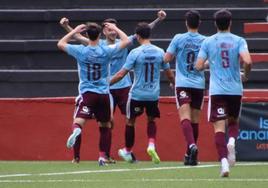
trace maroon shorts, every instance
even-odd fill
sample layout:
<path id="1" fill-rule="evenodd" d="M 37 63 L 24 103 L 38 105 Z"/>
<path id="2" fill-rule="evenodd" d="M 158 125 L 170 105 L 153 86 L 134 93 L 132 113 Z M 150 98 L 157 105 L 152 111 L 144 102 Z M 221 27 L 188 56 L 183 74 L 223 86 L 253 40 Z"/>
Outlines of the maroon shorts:
<path id="1" fill-rule="evenodd" d="M 208 113 L 208 117 L 210 122 L 215 122 L 220 120 L 224 120 L 230 117 L 235 118 L 235 119 L 239 117 L 240 113 L 241 105 L 241 100 L 242 96 L 238 95 L 211 95 L 209 99 Z"/>
<path id="2" fill-rule="evenodd" d="M 106 122 L 110 121 L 111 117 L 111 106 L 109 94 L 100 94 L 92 92 L 87 92 L 83 94 L 80 96 L 82 97 L 77 100 L 78 104 L 74 117 L 78 117 L 87 119 L 91 119 L 95 117 L 97 121 L 102 122 Z"/>
<path id="3" fill-rule="evenodd" d="M 134 118 L 143 114 L 145 108 L 147 116 L 152 117 L 160 117 L 160 112 L 158 106 L 158 100 L 156 101 L 139 101 L 131 99 L 130 99 L 127 104 L 127 118 Z"/>
<path id="4" fill-rule="evenodd" d="M 78 95 L 75 99 L 75 107 L 74 111 L 73 118 L 76 118 L 77 113 L 79 105 L 82 100 L 82 96 L 80 95 Z M 87 119 L 95 119 L 95 116 L 93 112 L 92 112 L 88 115 Z"/>
<path id="5" fill-rule="evenodd" d="M 115 111 L 116 106 L 118 106 L 121 112 L 121 114 L 126 115 L 126 107 L 128 98 L 128 94 L 130 89 L 130 87 L 125 87 L 127 88 L 115 89 L 111 89 L 110 92 L 112 96 L 113 100 L 114 113 Z"/>
<path id="6" fill-rule="evenodd" d="M 191 107 L 197 109 L 201 110 L 203 102 L 204 92 L 204 90 L 202 89 L 191 88 L 181 87 L 177 87 L 176 90 L 176 94 L 177 108 L 178 108 L 184 104 L 190 104 Z"/>

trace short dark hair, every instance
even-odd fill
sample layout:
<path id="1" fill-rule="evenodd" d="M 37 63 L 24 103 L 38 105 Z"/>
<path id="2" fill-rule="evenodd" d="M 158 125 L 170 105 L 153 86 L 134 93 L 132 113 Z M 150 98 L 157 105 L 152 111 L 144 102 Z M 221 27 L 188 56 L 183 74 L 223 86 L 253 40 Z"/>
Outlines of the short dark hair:
<path id="1" fill-rule="evenodd" d="M 95 41 L 98 37 L 101 32 L 101 26 L 96 23 L 90 22 L 89 22 L 85 25 L 87 25 L 87 33 L 90 40 Z"/>
<path id="2" fill-rule="evenodd" d="M 222 30 L 227 30 L 230 25 L 230 23 L 232 18 L 232 14 L 229 10 L 225 9 L 221 9 L 214 13 L 214 17 L 216 24 L 216 25 L 218 29 L 224 31 Z"/>
<path id="3" fill-rule="evenodd" d="M 111 23 L 117 25 L 117 20 L 113 18 L 109 18 L 105 19 L 102 23 L 102 26 L 104 29 L 105 23 Z"/>
<path id="4" fill-rule="evenodd" d="M 189 28 L 193 29 L 197 29 L 199 27 L 200 21 L 200 16 L 201 18 L 199 11 L 195 10 L 190 10 L 188 11 L 187 11 L 185 15 L 185 19 Z"/>
<path id="5" fill-rule="evenodd" d="M 148 23 L 144 22 L 141 22 L 137 24 L 135 31 L 135 33 L 141 37 L 142 39 L 146 39 L 150 38 L 151 33 L 151 29 Z"/>

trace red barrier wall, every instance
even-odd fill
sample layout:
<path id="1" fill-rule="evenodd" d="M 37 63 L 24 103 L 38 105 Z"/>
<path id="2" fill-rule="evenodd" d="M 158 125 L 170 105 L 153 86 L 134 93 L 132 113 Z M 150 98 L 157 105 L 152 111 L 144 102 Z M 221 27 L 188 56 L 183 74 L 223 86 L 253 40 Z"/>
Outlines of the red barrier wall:
<path id="1" fill-rule="evenodd" d="M 266 22 L 257 22 L 255 23 L 244 23 L 244 33 L 256 33 L 265 32 L 265 34 L 268 30 L 268 23 Z"/>
<path id="2" fill-rule="evenodd" d="M 0 160 L 72 160 L 72 151 L 67 149 L 65 145 L 67 138 L 71 132 L 71 127 L 74 103 L 74 98 L 50 98 L 46 99 L 0 99 Z M 183 159 L 184 152 L 186 147 L 180 127 L 174 98 L 165 97 L 160 99 L 161 118 L 157 120 L 158 129 L 157 144 L 157 149 L 162 160 L 176 161 Z M 207 100 L 206 98 L 201 117 L 199 143 L 199 159 L 202 161 L 210 161 L 217 160 L 216 151 L 214 145 L 213 127 L 207 121 Z M 95 121 L 89 121 L 87 125 L 83 130 L 83 135 L 81 155 L 81 160 L 96 160 L 98 156 L 98 140 L 99 136 L 98 127 Z M 146 153 L 147 140 L 146 133 L 146 119 L 144 115 L 138 119 L 136 129 L 136 141 L 134 151 L 139 160 L 148 160 Z M 112 155 L 117 159 L 117 150 L 124 146 L 124 128 L 125 126 L 124 119 L 117 109 L 115 116 L 115 127 L 113 132 Z M 268 101 L 268 92 L 263 90 L 257 90 L 250 92 L 246 92 L 244 101 L 254 102 L 259 101 Z"/>

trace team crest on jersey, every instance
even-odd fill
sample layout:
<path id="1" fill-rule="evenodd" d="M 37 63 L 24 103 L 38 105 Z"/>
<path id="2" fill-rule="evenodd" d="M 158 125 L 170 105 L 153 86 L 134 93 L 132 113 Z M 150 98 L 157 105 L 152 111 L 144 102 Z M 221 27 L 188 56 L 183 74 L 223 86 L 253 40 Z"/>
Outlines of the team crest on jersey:
<path id="1" fill-rule="evenodd" d="M 187 95 L 185 91 L 181 91 L 180 93 L 180 97 L 181 99 L 186 98 L 187 98 Z"/>

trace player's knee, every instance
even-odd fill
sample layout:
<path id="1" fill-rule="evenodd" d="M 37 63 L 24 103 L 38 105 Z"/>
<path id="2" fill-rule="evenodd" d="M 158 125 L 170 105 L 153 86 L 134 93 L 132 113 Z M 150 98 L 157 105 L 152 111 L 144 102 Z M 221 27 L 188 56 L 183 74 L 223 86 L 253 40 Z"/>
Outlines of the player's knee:
<path id="1" fill-rule="evenodd" d="M 135 124 L 133 123 L 127 123 L 126 126 L 133 126 L 134 128 Z"/>
<path id="2" fill-rule="evenodd" d="M 85 124 L 86 122 L 86 119 L 82 118 L 75 118 L 73 123 L 75 124 L 79 124 L 82 128 Z"/>
<path id="3" fill-rule="evenodd" d="M 234 117 L 229 117 L 228 120 L 229 125 L 230 124 L 234 124 L 238 123 L 238 119 Z"/>
<path id="4" fill-rule="evenodd" d="M 135 119 L 134 118 L 132 119 L 127 119 L 126 127 L 127 126 L 135 126 Z"/>
<path id="5" fill-rule="evenodd" d="M 150 117 L 150 115 L 147 119 L 147 123 L 154 123 L 155 122 L 155 118 L 154 117 Z"/>
<path id="6" fill-rule="evenodd" d="M 112 125 L 110 121 L 108 122 L 99 122 L 99 126 L 102 127 L 112 128 Z"/>
<path id="7" fill-rule="evenodd" d="M 112 119 L 110 123 L 110 128 L 113 129 L 114 127 L 114 121 Z"/>

